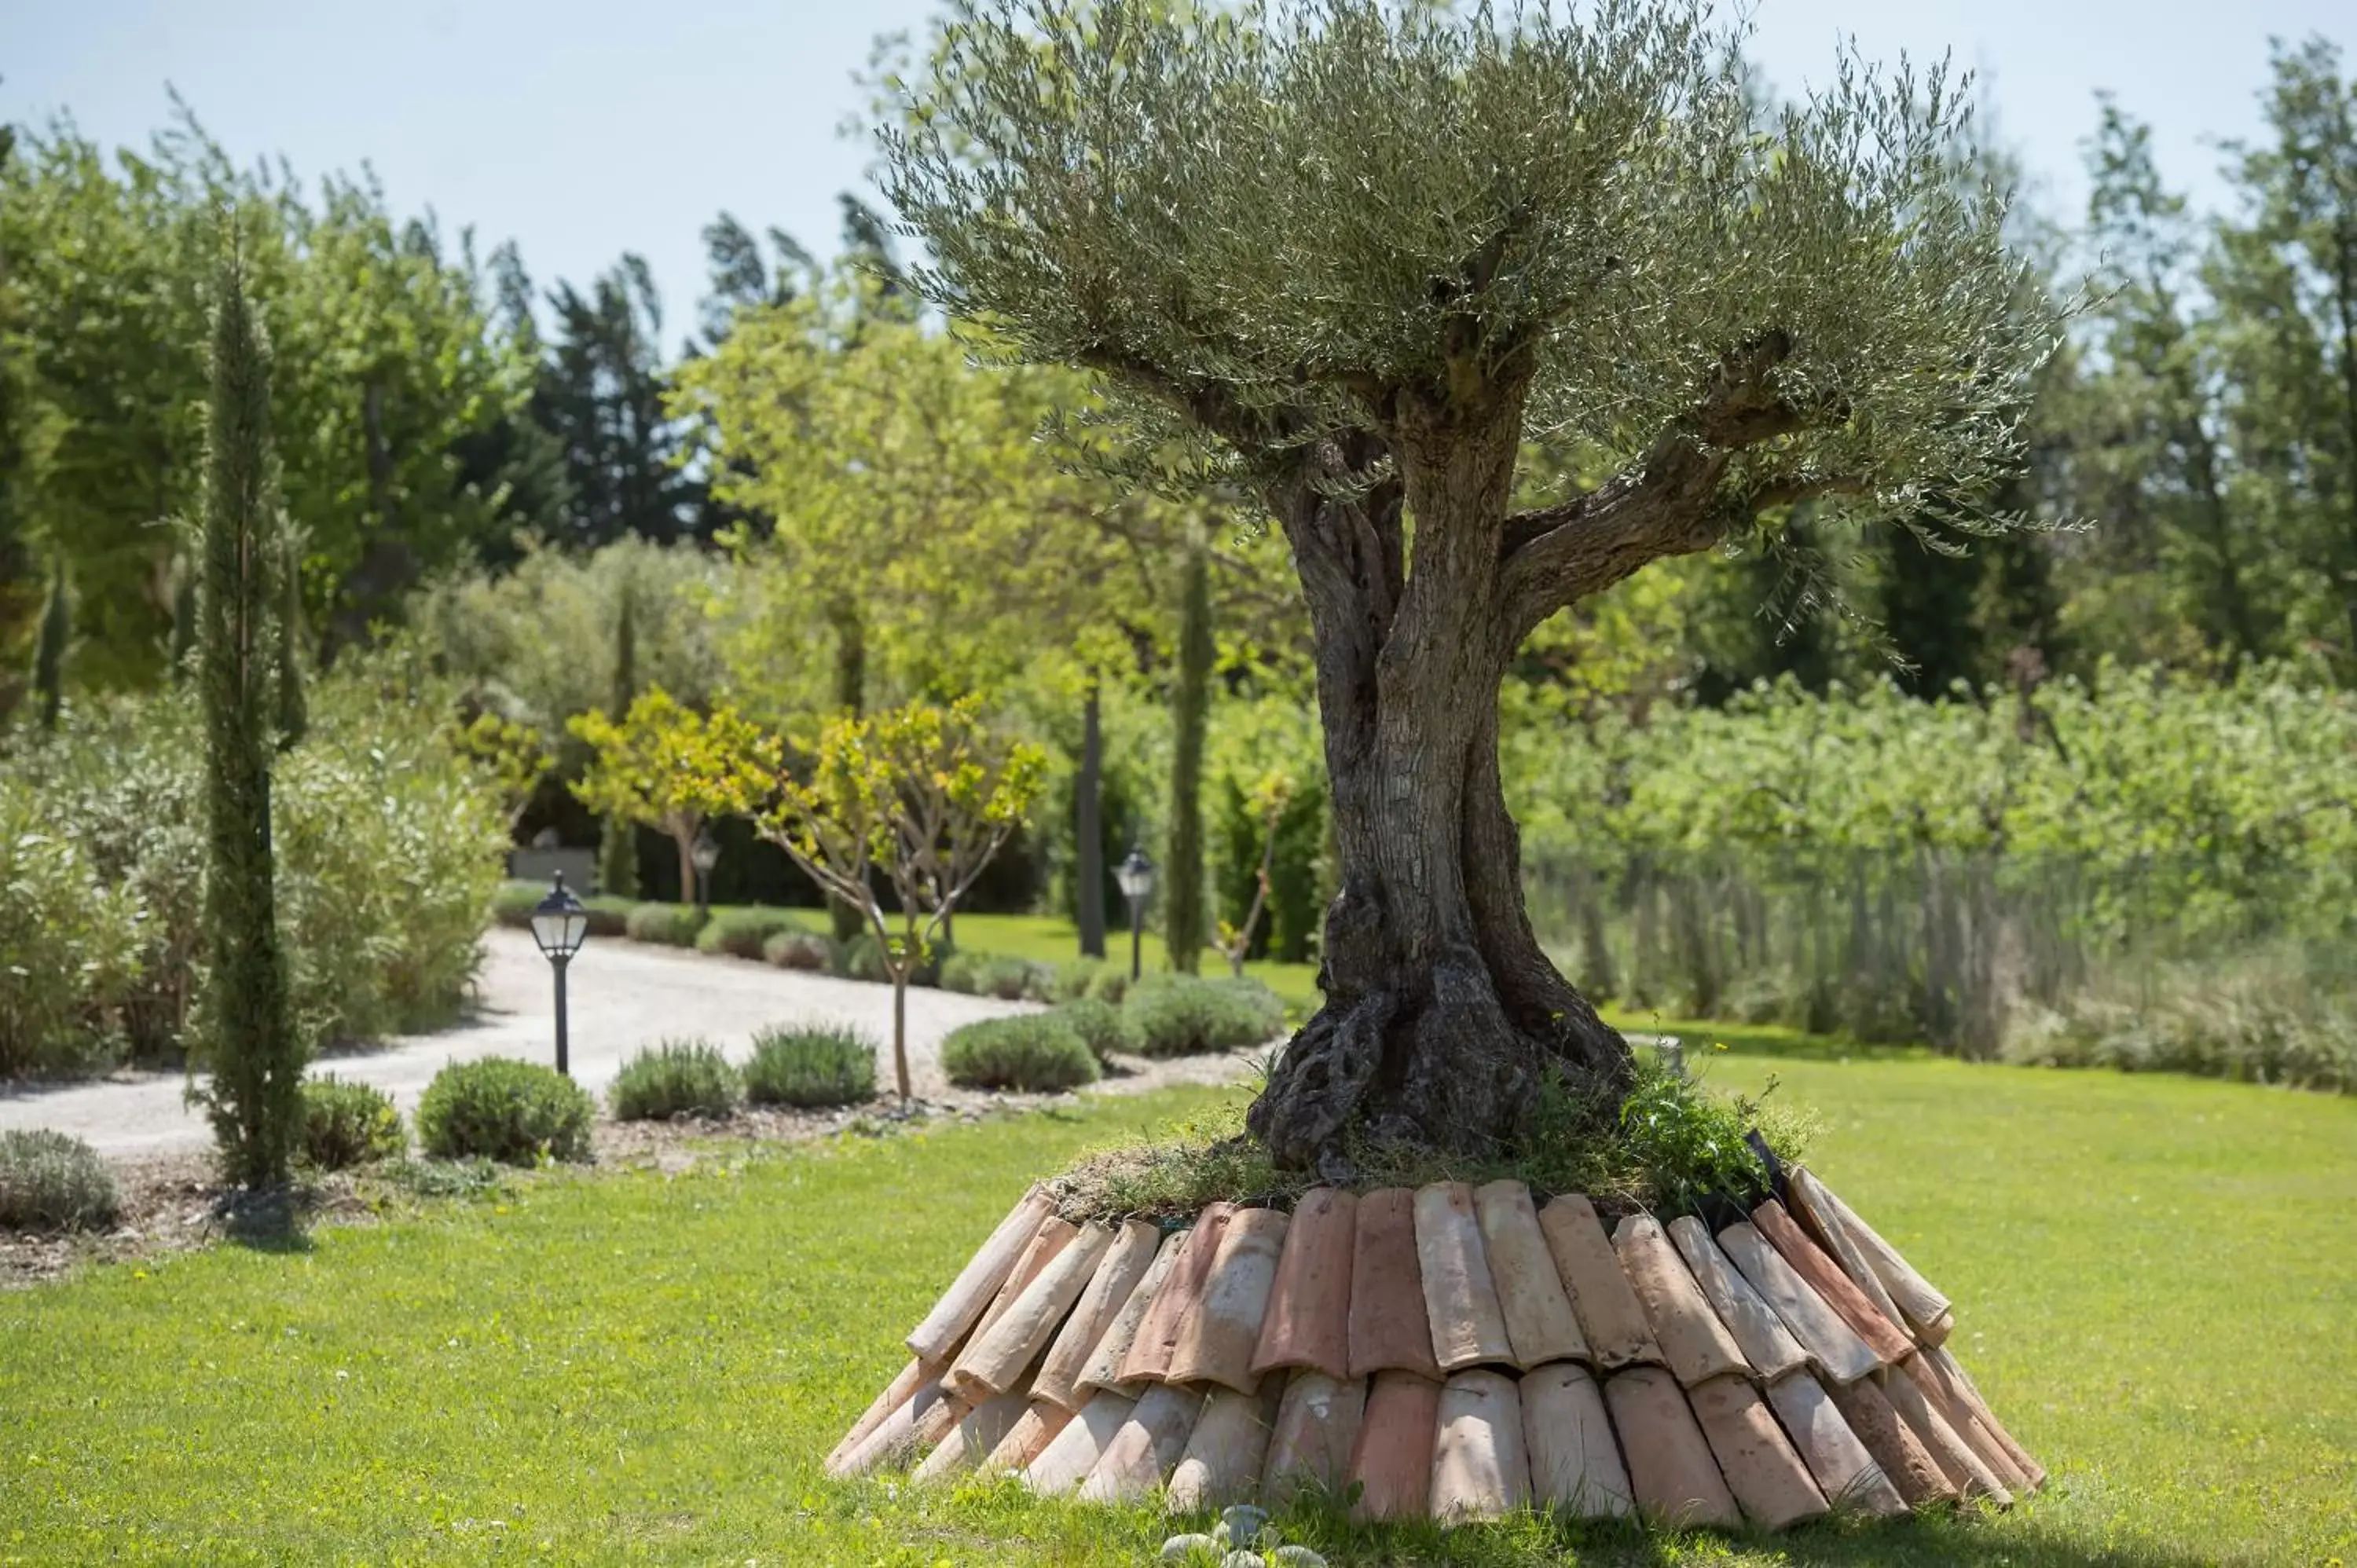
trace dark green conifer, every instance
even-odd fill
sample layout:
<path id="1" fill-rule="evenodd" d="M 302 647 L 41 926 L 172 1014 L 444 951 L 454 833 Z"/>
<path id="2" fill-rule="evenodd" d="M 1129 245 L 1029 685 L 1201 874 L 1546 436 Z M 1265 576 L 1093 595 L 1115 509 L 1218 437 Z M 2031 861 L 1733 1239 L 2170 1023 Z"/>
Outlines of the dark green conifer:
<path id="1" fill-rule="evenodd" d="M 1183 973 L 1196 973 L 1206 927 L 1200 786 L 1213 649 L 1209 591 L 1209 553 L 1200 529 L 1191 531 L 1183 562 L 1177 681 L 1174 700 L 1175 745 L 1167 857 L 1166 939 L 1172 968 Z"/>
<path id="2" fill-rule="evenodd" d="M 597 884 L 601 894 L 611 897 L 636 898 L 639 891 L 635 823 L 619 814 L 608 816 L 603 822 Z M 611 711 L 619 723 L 636 698 L 634 597 L 630 583 L 624 579 L 616 625 L 616 660 Z"/>
<path id="3" fill-rule="evenodd" d="M 208 843 L 204 916 L 209 949 L 200 1047 L 212 1073 L 205 1094 L 228 1179 L 253 1188 L 283 1184 L 301 1122 L 299 1084 L 306 1051 L 292 1025 L 274 902 L 270 805 L 274 728 L 273 566 L 279 558 L 267 350 L 232 234 L 220 271 L 212 324 L 199 633 L 200 688 L 206 725 Z"/>

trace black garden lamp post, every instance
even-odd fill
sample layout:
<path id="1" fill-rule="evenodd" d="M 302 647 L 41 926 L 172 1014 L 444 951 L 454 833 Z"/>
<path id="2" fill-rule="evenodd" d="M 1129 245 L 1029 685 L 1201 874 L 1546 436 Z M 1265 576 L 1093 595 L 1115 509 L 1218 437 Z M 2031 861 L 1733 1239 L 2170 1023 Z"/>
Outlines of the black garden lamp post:
<path id="1" fill-rule="evenodd" d="M 1132 940 L 1132 982 L 1140 977 L 1140 954 L 1143 910 L 1154 888 L 1156 867 L 1135 843 L 1128 854 L 1116 869 L 1116 881 L 1129 906 Z"/>
<path id="2" fill-rule="evenodd" d="M 709 908 L 709 878 L 720 857 L 720 845 L 707 828 L 700 828 L 691 846 L 691 859 L 697 879 L 696 902 L 699 908 Z"/>
<path id="3" fill-rule="evenodd" d="M 586 908 L 565 886 L 561 872 L 555 875 L 552 890 L 533 910 L 531 925 L 535 942 L 553 966 L 554 980 L 556 1070 L 569 1077 L 566 988 L 566 968 L 588 933 Z"/>

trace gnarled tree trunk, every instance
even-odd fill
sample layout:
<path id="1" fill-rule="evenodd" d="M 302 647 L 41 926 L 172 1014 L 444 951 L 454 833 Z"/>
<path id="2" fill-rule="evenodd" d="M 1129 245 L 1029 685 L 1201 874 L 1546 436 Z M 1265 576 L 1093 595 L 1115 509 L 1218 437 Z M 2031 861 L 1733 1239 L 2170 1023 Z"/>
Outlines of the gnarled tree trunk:
<path id="1" fill-rule="evenodd" d="M 1499 686 L 1527 627 L 1517 627 L 1498 549 L 1514 456 L 1515 421 L 1502 418 L 1485 437 L 1439 431 L 1420 463 L 1402 451 L 1404 481 L 1384 481 L 1356 499 L 1336 499 L 1328 476 L 1308 475 L 1271 498 L 1288 532 L 1311 610 L 1339 868 L 1339 890 L 1327 913 L 1321 978 L 1326 1004 L 1290 1043 L 1248 1122 L 1281 1165 L 1346 1176 L 1345 1135 L 1470 1152 L 1510 1138 L 1521 1128 L 1547 1071 L 1558 1070 L 1576 1087 L 1616 1091 L 1628 1080 L 1629 1049 L 1542 952 L 1524 913 L 1517 829 L 1502 798 L 1497 754 Z M 1419 519 L 1414 578 L 1405 575 L 1403 505 Z M 1349 472 L 1355 454 L 1333 452 L 1329 464 Z"/>

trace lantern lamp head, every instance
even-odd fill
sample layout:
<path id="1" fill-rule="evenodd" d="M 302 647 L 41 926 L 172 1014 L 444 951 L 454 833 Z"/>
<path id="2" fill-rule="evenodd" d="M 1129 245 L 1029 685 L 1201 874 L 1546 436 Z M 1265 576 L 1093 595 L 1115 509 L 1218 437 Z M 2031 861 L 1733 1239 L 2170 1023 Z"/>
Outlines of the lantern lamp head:
<path id="1" fill-rule="evenodd" d="M 707 830 L 699 830 L 691 848 L 691 860 L 699 875 L 707 875 L 716 865 L 720 855 L 720 845 Z"/>
<path id="2" fill-rule="evenodd" d="M 1143 903 L 1150 895 L 1155 885 L 1156 866 L 1135 843 L 1128 854 L 1115 869 L 1116 880 L 1125 897 L 1133 903 Z"/>
<path id="3" fill-rule="evenodd" d="M 565 887 L 561 871 L 555 876 L 551 892 L 533 908 L 530 922 L 536 944 L 552 963 L 564 964 L 579 950 L 587 933 L 587 911 L 578 899 Z"/>

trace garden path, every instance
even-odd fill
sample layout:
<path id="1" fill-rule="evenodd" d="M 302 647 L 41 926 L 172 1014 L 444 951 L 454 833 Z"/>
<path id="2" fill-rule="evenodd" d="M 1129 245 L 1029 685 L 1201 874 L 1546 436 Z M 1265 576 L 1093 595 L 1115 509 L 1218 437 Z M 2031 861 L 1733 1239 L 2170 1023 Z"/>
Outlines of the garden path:
<path id="1" fill-rule="evenodd" d="M 885 986 L 636 943 L 593 940 L 576 960 L 568 978 L 571 1071 L 585 1087 L 601 1094 L 628 1056 L 663 1037 L 703 1036 L 743 1061 L 754 1031 L 771 1023 L 804 1019 L 856 1025 L 889 1042 L 892 992 Z M 377 1048 L 335 1056 L 320 1064 L 325 1070 L 385 1089 L 406 1113 L 436 1071 L 450 1061 L 500 1054 L 554 1064 L 553 988 L 550 968 L 525 932 L 497 927 L 487 932 L 478 1004 L 465 1020 L 443 1031 L 393 1039 Z M 81 1137 L 105 1155 L 126 1156 L 199 1149 L 211 1141 L 202 1112 L 185 1106 L 181 1073 L 121 1073 L 102 1082 L 0 1091 L 0 1130 L 50 1128 Z M 908 1026 L 913 1088 L 920 1097 L 944 1090 L 937 1052 L 943 1036 L 963 1022 L 1028 1010 L 1029 1004 L 915 988 L 908 995 Z M 888 1045 L 878 1079 L 891 1082 Z"/>

